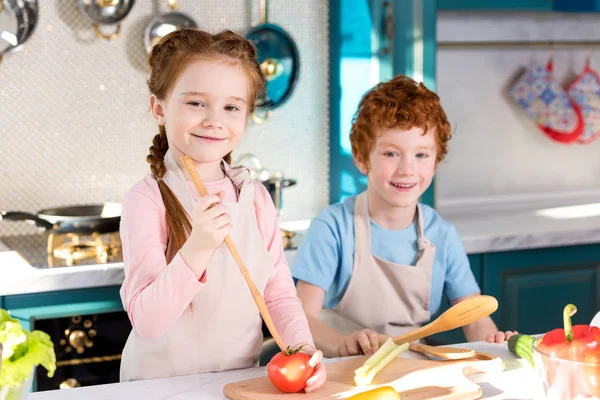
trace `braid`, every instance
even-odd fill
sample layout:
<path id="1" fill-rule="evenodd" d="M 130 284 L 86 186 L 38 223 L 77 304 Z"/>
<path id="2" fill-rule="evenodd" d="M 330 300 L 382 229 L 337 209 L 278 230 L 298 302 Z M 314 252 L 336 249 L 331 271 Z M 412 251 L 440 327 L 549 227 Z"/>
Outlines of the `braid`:
<path id="1" fill-rule="evenodd" d="M 149 154 L 145 160 L 150 164 L 150 169 L 155 179 L 163 178 L 165 174 L 166 170 L 164 163 L 164 157 L 168 149 L 168 144 L 165 127 L 161 125 L 159 128 L 159 132 L 153 139 L 152 145 L 149 149 Z"/>

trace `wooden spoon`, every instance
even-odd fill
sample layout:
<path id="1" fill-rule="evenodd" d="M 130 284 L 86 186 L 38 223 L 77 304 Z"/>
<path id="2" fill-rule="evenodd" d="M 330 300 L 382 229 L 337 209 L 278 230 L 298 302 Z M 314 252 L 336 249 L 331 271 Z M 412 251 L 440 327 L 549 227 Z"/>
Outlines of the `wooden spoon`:
<path id="1" fill-rule="evenodd" d="M 439 359 L 454 360 L 468 358 L 475 356 L 475 352 L 474 350 L 458 348 L 446 347 L 439 347 L 426 345 L 418 343 L 410 343 L 409 349 L 413 351 L 422 353 L 434 359 Z"/>
<path id="2" fill-rule="evenodd" d="M 407 342 L 411 342 L 435 334 L 458 328 L 472 323 L 495 312 L 498 307 L 498 302 L 494 297 L 486 295 L 479 295 L 467 299 L 453 306 L 446 311 L 435 320 L 424 326 L 394 338 L 393 339 L 396 344 L 401 344 Z"/>
<path id="3" fill-rule="evenodd" d="M 273 338 L 283 352 L 286 348 L 274 325 L 266 305 L 262 296 L 253 281 L 247 269 L 243 263 L 230 235 L 227 235 L 224 240 L 226 245 L 237 263 L 241 272 L 244 277 L 262 317 L 270 332 Z M 189 156 L 183 155 L 182 160 L 196 188 L 201 196 L 208 196 L 209 194 L 201 178 L 195 168 Z"/>

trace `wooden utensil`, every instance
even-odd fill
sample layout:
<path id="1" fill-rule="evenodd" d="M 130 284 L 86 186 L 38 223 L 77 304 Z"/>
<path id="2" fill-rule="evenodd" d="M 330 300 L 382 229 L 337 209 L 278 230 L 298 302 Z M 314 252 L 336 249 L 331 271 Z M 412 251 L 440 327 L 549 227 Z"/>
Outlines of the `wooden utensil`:
<path id="1" fill-rule="evenodd" d="M 458 348 L 446 347 L 440 347 L 432 346 L 416 343 L 410 343 L 409 349 L 413 351 L 422 353 L 428 356 L 432 356 L 436 358 L 449 360 L 453 360 L 469 358 L 474 356 L 475 352 L 474 350 Z"/>
<path id="2" fill-rule="evenodd" d="M 354 383 L 354 371 L 366 361 L 366 356 L 353 357 L 326 364 L 327 380 L 323 386 L 314 392 L 285 394 L 276 389 L 266 376 L 238 382 L 229 383 L 224 386 L 224 395 L 231 400 L 291 400 L 346 399 L 352 395 L 384 385 L 389 385 L 399 392 L 402 399 L 421 400 L 479 399 L 483 394 L 480 386 L 468 380 L 465 376 L 483 372 L 501 372 L 504 368 L 504 362 L 498 357 L 484 353 L 476 352 L 475 357 L 463 360 L 447 361 L 421 360 L 398 357 L 388 364 L 374 379 L 371 385 L 358 388 Z"/>
<path id="3" fill-rule="evenodd" d="M 458 328 L 467 325 L 493 313 L 498 309 L 498 302 L 494 297 L 486 295 L 481 295 L 469 298 L 453 306 L 446 311 L 435 320 L 424 326 L 394 338 L 393 339 L 396 344 L 401 344 L 407 342 L 411 342 L 428 336 Z"/>
<path id="4" fill-rule="evenodd" d="M 237 263 L 240 270 L 251 292 L 253 298 L 258 308 L 263 319 L 276 343 L 283 352 L 286 348 L 274 325 L 266 305 L 262 296 L 254 283 L 237 250 L 230 235 L 227 235 L 224 240 L 226 245 Z M 196 188 L 201 196 L 208 196 L 209 194 L 201 178 L 195 168 L 189 156 L 183 155 L 182 160 Z"/>

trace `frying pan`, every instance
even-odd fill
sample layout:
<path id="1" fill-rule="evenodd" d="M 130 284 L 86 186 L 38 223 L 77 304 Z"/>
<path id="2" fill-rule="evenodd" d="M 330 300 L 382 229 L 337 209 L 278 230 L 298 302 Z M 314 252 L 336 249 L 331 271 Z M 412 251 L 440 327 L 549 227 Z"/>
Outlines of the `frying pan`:
<path id="1" fill-rule="evenodd" d="M 265 117 L 260 117 L 255 110 L 251 118 L 256 123 L 262 123 L 268 118 L 272 110 L 280 106 L 289 99 L 295 87 L 299 74 L 300 61 L 298 49 L 293 39 L 281 26 L 268 22 L 268 0 L 260 0 L 260 23 L 249 30 L 245 36 L 258 50 L 258 60 L 262 73 L 266 81 L 266 96 L 258 102 L 257 110 L 261 110 Z"/>
<path id="2" fill-rule="evenodd" d="M 72 233 L 84 234 L 99 233 L 101 234 L 115 232 L 119 231 L 121 208 L 121 204 L 117 203 L 106 203 L 102 204 L 81 205 L 44 209 L 35 214 L 31 213 L 16 211 L 0 212 L 0 221 L 4 220 L 9 221 L 26 221 L 34 224 L 42 231 L 50 231 L 55 234 Z"/>

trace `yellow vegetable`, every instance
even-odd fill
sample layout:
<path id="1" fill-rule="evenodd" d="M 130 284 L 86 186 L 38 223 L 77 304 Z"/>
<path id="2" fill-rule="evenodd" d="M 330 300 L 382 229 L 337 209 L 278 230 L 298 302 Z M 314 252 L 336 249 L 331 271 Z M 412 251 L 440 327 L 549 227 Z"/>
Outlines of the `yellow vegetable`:
<path id="1" fill-rule="evenodd" d="M 400 400 L 401 398 L 399 394 L 390 386 L 383 386 L 351 396 L 348 400 Z"/>
<path id="2" fill-rule="evenodd" d="M 382 347 L 377 350 L 377 352 L 367 359 L 363 365 L 354 371 L 355 375 L 354 381 L 357 386 L 364 386 L 370 384 L 374 378 L 376 374 L 380 372 L 383 368 L 399 355 L 403 351 L 409 348 L 409 344 L 405 343 L 399 346 L 395 344 L 391 338 L 388 338 Z"/>

